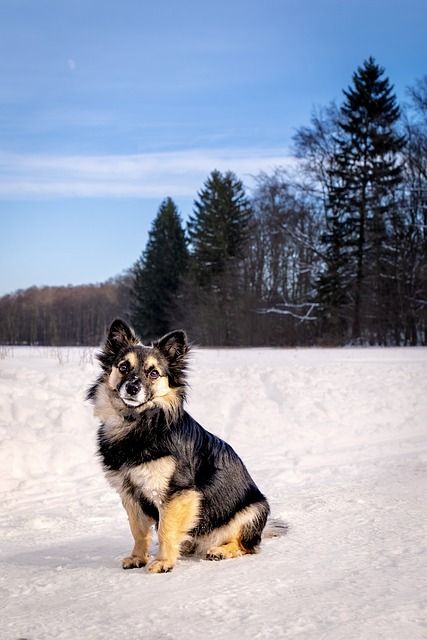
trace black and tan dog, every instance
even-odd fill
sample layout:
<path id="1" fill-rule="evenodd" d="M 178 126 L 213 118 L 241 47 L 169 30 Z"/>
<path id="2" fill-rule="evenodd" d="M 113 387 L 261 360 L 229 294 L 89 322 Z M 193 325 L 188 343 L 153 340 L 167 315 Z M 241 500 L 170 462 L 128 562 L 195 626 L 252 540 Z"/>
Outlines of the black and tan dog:
<path id="1" fill-rule="evenodd" d="M 141 345 L 131 327 L 118 318 L 111 325 L 105 345 L 98 356 L 103 372 L 87 393 L 94 406 L 94 412 L 101 422 L 98 434 L 99 452 L 106 475 L 110 483 L 119 493 L 127 513 L 135 544 L 130 556 L 123 559 L 122 565 L 125 569 L 144 566 L 152 573 L 167 572 L 172 570 L 180 553 L 202 553 L 209 559 L 223 559 L 256 552 L 269 514 L 269 506 L 266 499 L 258 489 L 240 458 L 228 444 L 204 429 L 183 409 L 186 387 L 185 375 L 189 349 L 184 331 L 171 332 L 150 346 Z M 158 554 L 149 564 L 149 550 L 153 523 L 158 527 Z M 279 523 L 272 535 L 286 528 Z"/>

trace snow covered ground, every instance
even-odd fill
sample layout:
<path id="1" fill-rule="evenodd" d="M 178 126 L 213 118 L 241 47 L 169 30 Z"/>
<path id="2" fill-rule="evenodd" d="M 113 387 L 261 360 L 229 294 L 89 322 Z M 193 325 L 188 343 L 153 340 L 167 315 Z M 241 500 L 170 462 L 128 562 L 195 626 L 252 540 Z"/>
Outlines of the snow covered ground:
<path id="1" fill-rule="evenodd" d="M 122 571 L 119 559 L 130 551 L 132 544 L 125 513 L 116 494 L 107 486 L 95 455 L 96 424 L 90 406 L 83 399 L 86 388 L 98 371 L 90 350 L 16 348 L 0 360 L 0 636 L 3 640 L 88 639 L 223 640 L 286 639 L 321 640 L 411 640 L 427 637 L 427 349 L 199 350 L 194 353 L 188 409 L 205 427 L 228 440 L 245 461 L 257 483 L 270 500 L 273 515 L 285 519 L 291 526 L 288 536 L 264 541 L 260 554 L 219 562 L 181 558 L 172 574 L 148 575 L 144 570 Z"/>

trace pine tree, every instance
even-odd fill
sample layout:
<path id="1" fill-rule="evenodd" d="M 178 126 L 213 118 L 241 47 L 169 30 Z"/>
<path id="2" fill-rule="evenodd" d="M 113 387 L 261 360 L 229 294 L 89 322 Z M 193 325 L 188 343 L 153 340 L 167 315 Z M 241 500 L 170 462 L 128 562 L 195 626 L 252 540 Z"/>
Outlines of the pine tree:
<path id="1" fill-rule="evenodd" d="M 345 225 L 342 214 L 339 210 L 328 212 L 327 221 L 327 228 L 321 237 L 321 241 L 327 247 L 324 256 L 325 269 L 321 270 L 317 280 L 317 290 L 319 309 L 319 318 L 321 322 L 320 334 L 334 341 L 340 342 L 346 337 L 349 312 L 351 305 L 351 296 L 350 292 L 352 279 L 346 242 L 346 236 Z"/>
<path id="2" fill-rule="evenodd" d="M 214 282 L 218 283 L 218 277 L 244 257 L 252 221 L 252 212 L 250 203 L 246 195 L 241 181 L 230 171 L 223 174 L 216 170 L 209 176 L 194 205 L 194 215 L 190 216 L 188 228 L 192 250 L 192 263 L 200 285 L 210 287 Z"/>
<path id="3" fill-rule="evenodd" d="M 194 214 L 189 218 L 188 230 L 191 248 L 190 257 L 190 270 L 191 278 L 188 282 L 193 316 L 196 315 L 198 319 L 195 335 L 206 344 L 236 344 L 238 340 L 237 313 L 243 298 L 243 262 L 247 252 L 249 239 L 252 229 L 253 217 L 250 201 L 246 196 L 242 182 L 230 171 L 223 174 L 216 170 L 208 177 L 194 204 Z M 239 314 L 244 313 L 241 307 Z"/>
<path id="4" fill-rule="evenodd" d="M 143 340 L 151 340 L 164 334 L 175 326 L 174 315 L 179 305 L 179 286 L 188 264 L 188 254 L 187 243 L 177 208 L 172 199 L 167 198 L 161 204 L 149 234 L 147 245 L 141 257 L 137 262 L 134 268 L 134 279 L 131 295 L 131 319 L 136 330 Z"/>
<path id="5" fill-rule="evenodd" d="M 345 100 L 340 110 L 335 154 L 330 168 L 331 184 L 328 202 L 328 215 L 329 231 L 324 237 L 326 248 L 331 258 L 320 283 L 324 306 L 342 304 L 343 299 L 352 300 L 352 337 L 355 342 L 362 338 L 362 318 L 368 311 L 367 298 L 374 299 L 370 312 L 375 319 L 377 339 L 386 332 L 384 308 L 385 293 L 382 289 L 386 256 L 385 252 L 389 208 L 393 206 L 393 197 L 401 176 L 399 155 L 405 140 L 397 133 L 396 126 L 400 113 L 394 93 L 388 79 L 383 77 L 384 69 L 378 66 L 371 57 L 353 75 L 353 84 L 344 92 Z M 327 300 L 328 285 L 334 295 Z M 370 289 L 369 296 L 365 288 L 368 282 Z"/>

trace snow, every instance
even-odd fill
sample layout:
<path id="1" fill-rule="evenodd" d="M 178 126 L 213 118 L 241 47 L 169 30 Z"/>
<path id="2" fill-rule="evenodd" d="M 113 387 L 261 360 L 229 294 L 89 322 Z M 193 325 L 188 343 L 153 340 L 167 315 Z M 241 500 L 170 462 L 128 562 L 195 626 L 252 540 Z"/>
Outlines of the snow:
<path id="1" fill-rule="evenodd" d="M 97 423 L 83 394 L 99 371 L 89 349 L 37 349 L 27 347 L 2 352 L 0 363 L 0 606 L 0 636 L 3 640 L 118 639 L 153 637 L 157 640 L 289 639 L 296 640 L 393 640 L 427 638 L 427 351 L 423 349 L 295 349 L 197 350 L 193 357 L 187 410 L 206 427 L 229 441 L 244 460 L 257 483 L 270 500 L 273 516 L 286 520 L 291 527 L 287 536 L 265 540 L 258 555 L 216 562 L 183 557 L 170 574 L 151 575 L 142 570 L 122 571 L 119 560 L 133 547 L 126 516 L 117 495 L 106 484 L 95 451 Z"/>

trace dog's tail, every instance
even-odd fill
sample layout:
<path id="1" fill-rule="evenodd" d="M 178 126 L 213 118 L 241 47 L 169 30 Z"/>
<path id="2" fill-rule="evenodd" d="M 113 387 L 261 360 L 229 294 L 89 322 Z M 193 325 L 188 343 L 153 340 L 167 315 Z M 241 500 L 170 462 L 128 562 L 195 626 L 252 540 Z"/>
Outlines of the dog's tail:
<path id="1" fill-rule="evenodd" d="M 262 538 L 270 538 L 282 536 L 286 535 L 289 532 L 290 526 L 288 523 L 280 519 L 268 519 L 268 520 L 262 534 Z"/>

